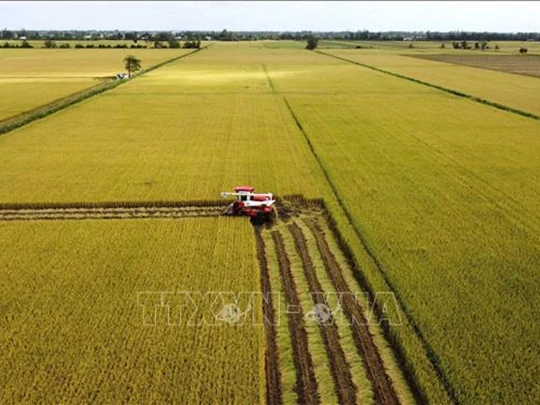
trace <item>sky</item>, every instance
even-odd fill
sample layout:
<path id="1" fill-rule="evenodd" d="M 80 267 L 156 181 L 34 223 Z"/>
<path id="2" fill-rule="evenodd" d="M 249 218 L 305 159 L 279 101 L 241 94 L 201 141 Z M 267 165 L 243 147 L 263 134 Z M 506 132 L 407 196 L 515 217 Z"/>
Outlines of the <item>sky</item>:
<path id="1" fill-rule="evenodd" d="M 96 30 L 219 30 L 226 29 L 234 31 L 298 31 L 302 30 L 321 31 L 354 31 L 366 29 L 372 31 L 456 31 L 539 32 L 540 28 L 540 1 L 460 1 L 283 1 L 165 1 L 159 2 L 137 1 L 108 2 L 88 1 L 44 1 L 34 2 L 14 1 L 0 2 L 0 28 L 14 29 L 59 30 L 65 29 Z"/>

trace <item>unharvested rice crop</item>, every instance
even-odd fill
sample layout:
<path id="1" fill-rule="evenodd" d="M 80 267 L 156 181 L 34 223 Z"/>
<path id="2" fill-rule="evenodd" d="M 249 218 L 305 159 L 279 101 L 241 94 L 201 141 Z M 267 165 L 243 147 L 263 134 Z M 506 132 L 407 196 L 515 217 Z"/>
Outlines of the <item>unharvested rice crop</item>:
<path id="1" fill-rule="evenodd" d="M 271 42 L 218 44 L 135 79 L 126 84 L 0 137 L 0 203 L 113 203 L 121 207 L 139 201 L 167 202 L 214 199 L 236 184 L 253 184 L 258 190 L 323 199 L 335 229 L 340 261 L 350 266 L 348 289 L 353 281 L 372 292 L 393 290 L 405 320 L 400 326 L 382 326 L 393 350 L 385 349 L 381 331 L 375 345 L 385 358 L 395 358 L 392 381 L 400 381 L 401 398 L 409 398 L 408 383 L 416 400 L 434 403 L 539 402 L 540 394 L 534 380 L 540 370 L 537 358 L 539 334 L 536 319 L 538 296 L 540 166 L 538 160 L 540 125 L 537 121 L 328 56 L 293 48 L 277 50 Z M 94 311 L 75 342 L 97 342 L 84 348 L 79 362 L 77 347 L 69 343 L 64 351 L 56 336 L 67 342 L 80 322 L 55 323 L 95 302 L 98 310 L 117 306 L 128 316 L 136 310 L 128 295 L 141 286 L 208 289 L 217 288 L 261 288 L 253 232 L 243 219 L 202 219 L 105 221 L 91 220 L 84 222 L 34 222 L 1 224 L 3 272 L 4 305 L 13 317 L 5 317 L 5 364 L 6 400 L 28 399 L 43 400 L 157 400 L 258 402 L 265 397 L 264 364 L 265 331 L 227 329 L 223 336 L 185 330 L 154 329 L 141 337 L 108 312 L 112 328 Z M 391 45 L 388 50 L 326 51 L 364 63 L 430 81 L 441 64 L 461 77 L 459 86 L 433 79 L 440 85 L 522 109 L 518 91 L 530 78 L 489 71 L 499 86 L 500 100 L 486 79 L 475 76 L 476 69 L 398 56 Z M 309 355 L 318 367 L 313 374 L 319 391 L 326 399 L 339 395 L 332 384 L 348 384 L 331 376 L 332 365 L 320 362 L 328 354 L 320 349 L 325 338 L 337 340 L 313 327 L 306 338 Z M 302 322 L 290 322 L 276 330 L 283 399 L 299 397 L 297 372 L 286 333 Z M 302 290 L 314 285 L 297 272 L 316 265 L 295 251 L 298 241 L 289 228 L 269 230 L 264 240 L 279 247 L 278 234 L 285 235 L 284 249 L 297 264 L 293 279 Z M 279 290 L 288 261 L 276 253 L 269 256 L 272 288 Z M 172 348 L 182 338 L 185 368 L 167 364 Z M 65 291 L 71 292 L 58 317 L 51 310 Z M 246 356 L 230 360 L 223 348 L 235 347 Z M 33 367 L 11 366 L 16 356 L 25 356 Z M 535 92 L 523 92 L 528 105 L 539 105 Z M 340 344 L 351 346 L 351 336 L 338 329 Z M 47 318 L 40 328 L 21 320 Z M 371 387 L 365 380 L 360 394 L 371 398 Z M 178 266 L 178 255 L 198 271 Z M 32 381 L 25 385 L 22 399 L 15 381 Z M 170 383 L 189 381 L 180 393 Z M 145 352 L 148 340 L 163 342 Z M 91 372 L 96 364 L 106 364 L 100 373 Z M 359 389 L 363 382 L 358 376 L 350 379 Z M 58 371 L 64 366 L 72 373 L 66 376 Z M 222 372 L 230 385 L 219 383 Z M 58 374 L 60 382 L 46 389 Z M 150 262 L 158 271 L 147 272 Z M 328 289 L 331 279 L 320 281 Z"/>
<path id="2" fill-rule="evenodd" d="M 470 95 L 540 116 L 540 81 L 536 78 L 484 69 L 458 65 L 410 57 L 405 54 L 384 53 L 376 51 L 350 50 L 327 50 L 328 53 L 391 72 Z M 411 53 L 412 56 L 425 54 Z"/>
<path id="3" fill-rule="evenodd" d="M 538 332 L 534 317 L 539 303 L 534 292 L 539 287 L 536 272 L 539 260 L 537 236 L 540 230 L 538 195 L 540 191 L 538 156 L 540 126 L 537 122 L 437 92 L 426 94 L 422 86 L 411 83 L 406 95 L 396 91 L 399 79 L 388 77 L 379 85 L 379 94 L 307 96 L 289 96 L 291 104 L 345 206 L 352 214 L 356 226 L 379 259 L 384 273 L 418 324 L 435 353 L 459 400 L 470 403 L 500 398 L 504 401 L 519 398 L 523 401 L 540 394 L 533 389 L 535 372 L 523 373 L 523 368 L 540 371 L 533 349 Z M 512 294 L 512 303 L 498 301 L 498 296 Z M 359 76 L 370 76 L 372 72 L 359 67 Z M 278 80 L 276 85 L 286 89 L 286 83 Z M 516 391 L 511 387 L 516 384 L 524 389 Z M 515 356 L 520 357 L 519 365 L 514 363 Z"/>
<path id="4" fill-rule="evenodd" d="M 4 403 L 25 402 L 122 402 L 259 403 L 264 393 L 264 371 L 260 360 L 264 347 L 263 328 L 260 321 L 260 297 L 256 296 L 251 308 L 255 323 L 236 324 L 222 323 L 198 326 L 188 325 L 188 314 L 193 313 L 193 320 L 211 321 L 216 310 L 209 300 L 193 298 L 200 312 L 184 311 L 184 318 L 175 326 L 170 326 L 165 307 L 159 306 L 160 292 L 167 292 L 166 303 L 171 305 L 173 315 L 178 313 L 173 304 L 182 304 L 174 294 L 184 292 L 224 292 L 237 294 L 259 290 L 258 269 L 253 232 L 247 223 L 226 218 L 213 219 L 84 221 L 20 222 L 0 223 L 0 353 L 0 401 Z M 154 305 L 158 305 L 154 324 Z"/>
<path id="5" fill-rule="evenodd" d="M 114 76 L 119 72 L 124 72 L 123 59 L 127 54 L 132 54 L 140 58 L 144 69 L 187 52 L 186 50 L 120 49 L 56 49 L 52 50 L 40 49 L 0 49 L 0 121 L 21 113 L 49 103 L 84 89 L 100 84 L 104 78 Z"/>

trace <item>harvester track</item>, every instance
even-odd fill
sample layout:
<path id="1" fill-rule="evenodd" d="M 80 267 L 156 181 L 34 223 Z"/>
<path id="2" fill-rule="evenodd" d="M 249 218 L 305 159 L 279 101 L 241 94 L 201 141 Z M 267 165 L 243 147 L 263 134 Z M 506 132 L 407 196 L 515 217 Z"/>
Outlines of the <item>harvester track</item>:
<path id="1" fill-rule="evenodd" d="M 304 324 L 304 317 L 292 273 L 290 264 L 284 244 L 283 237 L 279 231 L 273 230 L 272 236 L 279 264 L 279 270 L 282 281 L 285 299 L 288 306 L 287 312 L 289 319 L 288 325 L 290 334 L 297 379 L 296 381 L 295 390 L 298 396 L 298 402 L 304 404 L 320 404 L 317 382 L 315 376 L 312 359 L 308 347 L 308 339 L 306 330 Z"/>
<path id="2" fill-rule="evenodd" d="M 263 309 L 264 319 L 263 319 L 266 337 L 265 360 L 266 392 L 266 405 L 277 405 L 282 403 L 281 383 L 279 365 L 279 358 L 277 344 L 276 319 L 272 297 L 272 291 L 267 261 L 265 254 L 265 244 L 258 227 L 255 227 L 255 233 L 257 244 L 257 255 L 259 262 L 261 273 L 261 287 L 263 295 Z"/>
<path id="3" fill-rule="evenodd" d="M 343 293 L 341 303 L 343 310 L 349 321 L 353 332 L 353 338 L 358 351 L 363 359 L 366 371 L 373 385 L 376 404 L 399 404 L 399 400 L 390 379 L 387 374 L 384 368 L 382 359 L 370 333 L 368 329 L 368 322 L 362 310 L 357 301 L 352 294 L 341 272 L 340 267 L 335 258 L 325 238 L 324 233 L 318 223 L 312 220 L 305 221 L 315 237 L 320 252 L 328 275 L 336 290 Z"/>
<path id="4" fill-rule="evenodd" d="M 324 345 L 327 352 L 331 371 L 335 386 L 336 394 L 340 404 L 351 404 L 356 402 L 356 390 L 352 381 L 351 373 L 341 344 L 337 326 L 333 318 L 319 323 L 319 327 Z M 323 305 L 325 309 L 330 307 L 315 271 L 302 230 L 296 223 L 292 223 L 288 227 L 293 237 L 296 250 L 302 261 L 304 271 L 309 287 L 312 300 L 315 305 Z"/>

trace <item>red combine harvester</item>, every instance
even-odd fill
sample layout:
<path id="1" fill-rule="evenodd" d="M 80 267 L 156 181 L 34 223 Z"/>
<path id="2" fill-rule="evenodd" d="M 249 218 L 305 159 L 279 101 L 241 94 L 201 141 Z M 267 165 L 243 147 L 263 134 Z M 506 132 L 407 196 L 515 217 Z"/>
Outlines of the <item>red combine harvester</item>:
<path id="1" fill-rule="evenodd" d="M 254 193 L 254 188 L 250 186 L 238 186 L 234 188 L 234 192 L 222 192 L 221 194 L 222 198 L 234 197 L 237 199 L 232 203 L 230 204 L 224 212 L 225 215 L 240 216 L 247 216 L 251 218 L 252 223 L 257 224 L 261 224 L 272 219 L 272 217 L 274 210 L 273 206 L 275 202 L 272 193 Z"/>

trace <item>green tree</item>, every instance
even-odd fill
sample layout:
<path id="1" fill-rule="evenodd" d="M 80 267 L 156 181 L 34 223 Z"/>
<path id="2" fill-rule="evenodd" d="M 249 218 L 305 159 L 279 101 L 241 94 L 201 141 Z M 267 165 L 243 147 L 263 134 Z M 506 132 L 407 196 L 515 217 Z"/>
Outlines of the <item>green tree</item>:
<path id="1" fill-rule="evenodd" d="M 312 35 L 309 35 L 307 38 L 307 42 L 306 49 L 311 50 L 313 50 L 317 48 L 318 44 L 318 38 Z"/>
<path id="2" fill-rule="evenodd" d="M 51 39 L 48 39 L 44 41 L 44 46 L 47 48 L 57 48 L 57 45 L 55 41 Z"/>
<path id="3" fill-rule="evenodd" d="M 13 39 L 14 37 L 14 33 L 11 31 L 4 28 L 3 32 L 2 30 L 1 38 L 4 39 Z"/>
<path id="4" fill-rule="evenodd" d="M 169 48 L 180 48 L 180 42 L 174 38 L 171 38 L 169 41 Z"/>
<path id="5" fill-rule="evenodd" d="M 141 61 L 133 55 L 129 55 L 124 58 L 125 66 L 126 70 L 128 71 L 129 77 L 131 77 L 133 72 L 134 73 L 138 71 L 141 70 Z"/>

